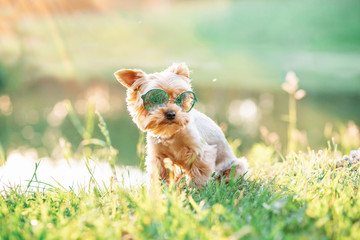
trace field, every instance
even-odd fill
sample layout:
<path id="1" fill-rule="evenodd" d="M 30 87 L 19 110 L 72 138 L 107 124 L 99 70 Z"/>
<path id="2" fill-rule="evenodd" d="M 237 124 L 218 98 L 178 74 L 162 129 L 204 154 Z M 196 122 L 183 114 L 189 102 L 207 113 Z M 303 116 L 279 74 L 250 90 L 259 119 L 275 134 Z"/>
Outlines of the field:
<path id="1" fill-rule="evenodd" d="M 169 2 L 148 0 L 122 1 L 19 0 L 17 4 L 0 0 L 0 239 L 255 239 L 360 239 L 360 199 L 358 194 L 360 157 L 360 112 L 358 108 L 360 97 L 360 2 L 356 0 L 320 0 L 288 1 L 274 0 L 198 1 L 174 0 Z M 199 100 L 194 107 L 215 120 L 221 127 L 236 155 L 246 157 L 250 165 L 249 179 L 233 179 L 227 184 L 217 181 L 217 175 L 202 189 L 192 188 L 184 183 L 156 183 L 149 189 L 144 182 L 145 134 L 139 131 L 126 110 L 125 89 L 114 79 L 113 72 L 121 68 L 135 68 L 150 72 L 161 71 L 174 62 L 184 62 L 188 64 L 194 90 Z"/>
<path id="2" fill-rule="evenodd" d="M 331 143 L 327 149 L 297 154 L 291 154 L 284 159 L 278 159 L 272 147 L 258 144 L 248 158 L 252 166 L 250 180 L 234 180 L 227 184 L 212 181 L 202 189 L 181 188 L 173 184 L 152 187 L 148 192 L 146 187 L 123 188 L 113 184 L 105 188 L 93 178 L 90 189 L 75 191 L 65 190 L 60 186 L 50 186 L 45 192 L 42 187 L 31 191 L 22 190 L 18 187 L 3 191 L 0 200 L 0 232 L 3 239 L 113 239 L 117 238 L 130 239 L 304 239 L 357 239 L 360 233 L 360 201 L 358 193 L 359 180 L 358 163 L 352 164 L 348 161 L 338 164 L 339 153 Z"/>
<path id="3" fill-rule="evenodd" d="M 122 176 L 117 176 L 115 162 L 117 152 L 112 146 L 110 134 L 103 118 L 99 113 L 94 121 L 95 113 L 87 115 L 86 123 L 95 121 L 103 135 L 101 139 L 91 137 L 92 128 L 85 128 L 69 102 L 66 102 L 69 115 L 76 128 L 83 137 L 82 158 L 91 176 L 86 184 L 69 187 L 61 185 L 62 179 L 58 179 L 55 184 L 42 181 L 38 173 L 42 163 L 35 163 L 33 175 L 26 185 L 6 185 L 1 192 L 0 203 L 0 232 L 3 239 L 112 239 L 116 238 L 131 239 L 306 239 L 356 239 L 360 233 L 360 201 L 358 193 L 359 178 L 360 150 L 352 150 L 344 157 L 334 142 L 328 141 L 328 148 L 296 153 L 292 150 L 285 158 L 276 149 L 276 144 L 259 143 L 254 145 L 247 155 L 251 168 L 248 179 L 231 179 L 229 183 L 218 181 L 215 174 L 210 182 L 201 189 L 188 186 L 185 182 L 155 183 L 149 188 L 144 184 L 134 184 L 125 187 L 121 180 Z M 98 180 L 95 176 L 96 169 L 89 164 L 96 159 L 104 159 L 112 171 L 107 174 L 108 182 Z M 349 143 L 357 144 L 360 138 L 358 128 L 351 125 L 342 135 L 343 139 L 342 146 L 351 146 L 346 139 L 356 137 Z M 64 146 L 63 153 L 65 158 L 76 157 Z M 236 152 L 239 140 L 234 140 L 229 142 Z M 141 137 L 137 148 L 144 148 Z M 86 147 L 92 145 L 101 146 L 96 148 Z M 295 131 L 289 123 L 289 131 Z M 295 143 L 297 139 L 288 139 Z M 140 151 L 139 157 L 144 158 Z"/>

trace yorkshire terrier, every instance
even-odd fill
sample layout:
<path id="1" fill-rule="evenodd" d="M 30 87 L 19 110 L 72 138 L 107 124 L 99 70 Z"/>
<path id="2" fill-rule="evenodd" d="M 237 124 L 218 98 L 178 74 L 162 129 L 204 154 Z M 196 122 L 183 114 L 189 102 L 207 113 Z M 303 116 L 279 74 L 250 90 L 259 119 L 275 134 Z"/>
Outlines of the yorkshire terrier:
<path id="1" fill-rule="evenodd" d="M 147 133 L 147 154 L 145 163 L 147 171 L 151 180 L 159 179 L 169 181 L 170 171 L 166 166 L 165 162 L 169 160 L 186 174 L 196 186 L 203 186 L 210 178 L 214 172 L 224 176 L 229 180 L 230 176 L 241 177 L 248 172 L 248 164 L 245 158 L 236 158 L 219 126 L 212 120 L 204 114 L 198 111 L 193 107 L 197 100 L 191 86 L 188 67 L 184 64 L 174 64 L 162 72 L 147 74 L 141 70 L 131 69 L 123 69 L 114 73 L 117 80 L 127 88 L 127 108 L 133 120 L 142 131 Z"/>

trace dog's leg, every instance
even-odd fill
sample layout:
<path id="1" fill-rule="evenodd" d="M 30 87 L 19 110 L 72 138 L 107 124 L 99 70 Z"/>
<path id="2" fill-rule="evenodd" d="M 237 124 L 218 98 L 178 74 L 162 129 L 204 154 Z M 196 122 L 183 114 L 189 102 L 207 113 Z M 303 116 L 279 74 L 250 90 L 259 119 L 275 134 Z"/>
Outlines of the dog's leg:
<path id="1" fill-rule="evenodd" d="M 248 164 L 247 159 L 243 157 L 239 159 L 235 159 L 235 160 L 231 162 L 230 166 L 226 167 L 224 170 L 220 171 L 220 174 L 225 177 L 225 180 L 228 181 L 230 180 L 232 171 L 234 171 L 234 178 L 239 178 L 243 176 L 244 175 L 243 179 L 247 179 L 249 175 Z"/>
<path id="2" fill-rule="evenodd" d="M 244 157 L 241 158 L 236 160 L 233 165 L 235 168 L 235 176 L 240 177 L 242 177 L 245 173 L 244 179 L 247 179 L 250 174 L 249 171 L 249 165 L 246 158 Z"/>
<path id="3" fill-rule="evenodd" d="M 168 170 L 165 166 L 164 161 L 160 159 L 153 156 L 148 155 L 145 162 L 146 166 L 147 173 L 150 181 L 166 180 L 167 181 L 169 175 L 169 171 Z"/>
<path id="4" fill-rule="evenodd" d="M 197 155 L 197 156 L 191 164 L 189 172 L 190 178 L 191 176 L 191 181 L 197 186 L 201 186 L 207 183 L 215 169 L 215 167 L 216 155 L 217 151 L 215 146 L 208 145 L 204 147 L 203 152 Z"/>

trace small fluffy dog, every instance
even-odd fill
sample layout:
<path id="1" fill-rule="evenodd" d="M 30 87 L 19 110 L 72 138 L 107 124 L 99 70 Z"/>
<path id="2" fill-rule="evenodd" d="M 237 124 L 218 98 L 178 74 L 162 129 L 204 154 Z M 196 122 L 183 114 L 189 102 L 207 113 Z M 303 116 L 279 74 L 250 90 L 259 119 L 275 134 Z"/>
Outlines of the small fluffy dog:
<path id="1" fill-rule="evenodd" d="M 237 177 L 242 176 L 247 172 L 248 164 L 245 158 L 237 159 L 231 149 L 223 133 L 218 125 L 208 117 L 193 108 L 197 100 L 195 95 L 192 91 L 189 76 L 189 68 L 184 64 L 174 64 L 167 69 L 158 73 L 147 74 L 141 70 L 129 69 L 123 69 L 114 73 L 117 80 L 127 88 L 127 106 L 132 119 L 141 130 L 147 133 L 147 149 L 146 166 L 149 177 L 153 180 L 157 179 L 168 180 L 170 174 L 169 170 L 165 165 L 165 160 L 169 159 L 175 165 L 179 166 L 195 185 L 200 186 L 205 185 L 214 172 L 230 177 L 231 168 Z"/>

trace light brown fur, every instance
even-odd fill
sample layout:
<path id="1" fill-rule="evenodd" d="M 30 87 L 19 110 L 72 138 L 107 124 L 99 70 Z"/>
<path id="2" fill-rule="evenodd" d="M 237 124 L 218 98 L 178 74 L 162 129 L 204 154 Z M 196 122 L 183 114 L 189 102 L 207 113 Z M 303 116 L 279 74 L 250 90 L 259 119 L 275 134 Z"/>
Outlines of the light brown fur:
<path id="1" fill-rule="evenodd" d="M 169 101 L 166 107 L 160 107 L 151 112 L 145 110 L 141 96 L 150 90 L 157 88 L 166 91 L 170 99 L 176 99 L 181 92 L 188 91 L 192 91 L 189 76 L 189 71 L 186 65 L 182 64 L 175 64 L 164 71 L 159 73 L 147 74 L 140 70 L 120 70 L 115 73 L 117 80 L 128 88 L 127 93 L 127 103 L 129 112 L 133 120 L 142 131 L 147 132 L 147 150 L 146 165 L 149 176 L 152 180 L 159 179 L 168 180 L 171 173 L 165 165 L 165 160 L 168 159 L 174 164 L 182 168 L 185 173 L 189 176 L 194 184 L 200 186 L 206 183 L 213 172 L 222 172 L 227 173 L 231 166 L 235 166 L 235 172 L 236 176 L 241 176 L 247 172 L 247 164 L 246 160 L 236 158 L 230 149 L 223 134 L 218 126 L 209 118 L 194 109 L 189 112 L 185 112 L 173 102 Z M 170 110 L 174 111 L 176 116 L 174 120 L 169 120 L 165 117 L 165 113 Z"/>

